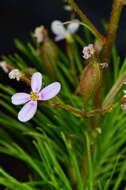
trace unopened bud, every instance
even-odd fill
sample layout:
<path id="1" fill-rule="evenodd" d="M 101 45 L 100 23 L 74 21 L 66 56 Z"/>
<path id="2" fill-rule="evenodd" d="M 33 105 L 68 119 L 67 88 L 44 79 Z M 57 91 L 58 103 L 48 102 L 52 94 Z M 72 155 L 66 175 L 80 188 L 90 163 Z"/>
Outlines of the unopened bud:
<path id="1" fill-rule="evenodd" d="M 56 47 L 53 41 L 49 39 L 45 40 L 39 49 L 39 55 L 42 59 L 44 63 L 45 69 L 48 75 L 53 79 L 55 79 L 55 66 L 54 64 L 56 63 L 56 59 L 58 58 Z"/>
<path id="2" fill-rule="evenodd" d="M 34 36 L 35 37 L 38 44 L 39 44 L 44 40 L 44 36 L 43 32 L 44 30 L 44 26 L 40 26 L 36 28 L 35 27 Z"/>
<path id="3" fill-rule="evenodd" d="M 9 72 L 9 71 L 7 67 L 7 65 L 6 61 L 0 61 L 0 66 L 6 74 L 7 73 Z"/>
<path id="4" fill-rule="evenodd" d="M 97 63 L 91 64 L 89 63 L 85 68 L 82 73 L 80 80 L 80 92 L 82 96 L 84 101 L 86 102 L 96 91 L 99 87 L 101 82 L 101 72 L 99 66 L 99 64 Z"/>

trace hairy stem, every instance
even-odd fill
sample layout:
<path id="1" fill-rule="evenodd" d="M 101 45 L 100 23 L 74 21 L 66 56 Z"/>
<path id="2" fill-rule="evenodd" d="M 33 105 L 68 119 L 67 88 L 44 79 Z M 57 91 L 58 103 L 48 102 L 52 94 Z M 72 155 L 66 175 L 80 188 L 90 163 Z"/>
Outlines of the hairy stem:
<path id="1" fill-rule="evenodd" d="M 95 33 L 95 36 L 104 43 L 104 37 L 102 35 L 92 23 L 87 17 L 81 10 L 78 6 L 74 1 L 75 0 L 66 0 L 70 5 L 73 9 L 78 15 L 85 24 L 90 28 L 93 33 Z"/>

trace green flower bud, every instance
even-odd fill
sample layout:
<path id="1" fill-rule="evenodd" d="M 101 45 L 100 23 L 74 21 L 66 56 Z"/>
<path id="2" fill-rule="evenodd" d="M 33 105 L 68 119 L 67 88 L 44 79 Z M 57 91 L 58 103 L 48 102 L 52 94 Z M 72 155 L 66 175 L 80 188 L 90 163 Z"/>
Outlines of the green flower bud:
<path id="1" fill-rule="evenodd" d="M 54 80 L 56 78 L 55 75 L 55 64 L 58 57 L 57 52 L 56 46 L 54 42 L 49 38 L 48 33 L 46 29 L 43 29 L 43 37 L 44 35 L 43 41 L 38 48 L 38 54 L 43 61 L 44 62 L 44 66 L 45 70 L 50 77 Z"/>

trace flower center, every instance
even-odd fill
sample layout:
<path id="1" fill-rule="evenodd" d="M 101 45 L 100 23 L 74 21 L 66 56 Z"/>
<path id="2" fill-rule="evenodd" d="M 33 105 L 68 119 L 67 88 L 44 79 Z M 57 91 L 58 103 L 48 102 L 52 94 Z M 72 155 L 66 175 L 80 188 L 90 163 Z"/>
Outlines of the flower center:
<path id="1" fill-rule="evenodd" d="M 39 98 L 39 94 L 36 92 L 31 92 L 30 95 L 30 99 L 33 101 L 37 101 Z"/>

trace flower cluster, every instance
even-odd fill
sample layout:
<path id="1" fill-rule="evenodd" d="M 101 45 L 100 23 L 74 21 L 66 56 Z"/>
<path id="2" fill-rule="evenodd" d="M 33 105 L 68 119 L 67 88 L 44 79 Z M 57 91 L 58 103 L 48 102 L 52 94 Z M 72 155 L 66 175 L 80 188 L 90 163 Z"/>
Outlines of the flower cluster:
<path id="1" fill-rule="evenodd" d="M 10 71 L 8 75 L 10 79 L 17 79 L 15 80 L 19 81 L 22 75 L 22 73 L 17 69 L 12 69 L 14 70 Z"/>
<path id="2" fill-rule="evenodd" d="M 83 58 L 87 60 L 87 59 L 91 58 L 94 54 L 95 52 L 94 45 L 93 44 L 89 44 L 89 45 L 83 48 Z"/>
<path id="3" fill-rule="evenodd" d="M 40 101 L 45 101 L 50 99 L 56 96 L 59 92 L 61 88 L 61 86 L 59 82 L 54 82 L 51 84 L 42 89 L 41 90 L 42 82 L 42 75 L 38 72 L 37 72 L 33 74 L 31 80 L 31 86 L 32 92 L 29 94 L 21 92 L 22 93 L 17 93 L 12 96 L 12 103 L 16 105 L 18 105 L 26 103 L 20 111 L 18 115 L 18 119 L 23 122 L 26 122 L 30 120 L 35 114 L 37 110 L 37 101 L 42 100 Z"/>

